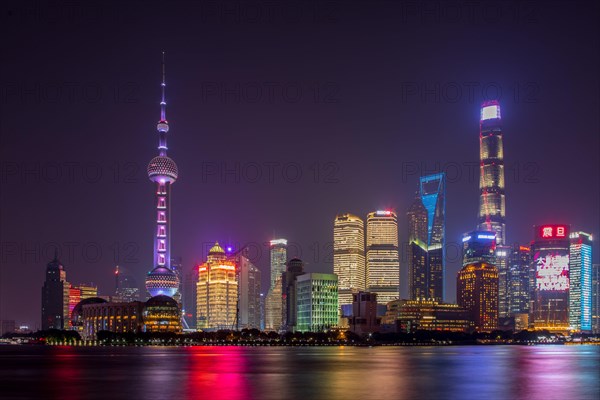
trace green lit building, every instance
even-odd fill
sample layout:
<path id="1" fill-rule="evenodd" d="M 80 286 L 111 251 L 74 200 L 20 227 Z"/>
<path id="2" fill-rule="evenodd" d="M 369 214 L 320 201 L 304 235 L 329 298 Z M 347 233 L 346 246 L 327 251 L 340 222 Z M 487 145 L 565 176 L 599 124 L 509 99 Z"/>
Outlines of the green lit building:
<path id="1" fill-rule="evenodd" d="M 336 274 L 313 273 L 307 273 L 296 277 L 296 294 L 297 320 L 296 331 L 305 332 L 312 332 L 323 331 L 335 326 L 338 324 L 338 278 Z"/>

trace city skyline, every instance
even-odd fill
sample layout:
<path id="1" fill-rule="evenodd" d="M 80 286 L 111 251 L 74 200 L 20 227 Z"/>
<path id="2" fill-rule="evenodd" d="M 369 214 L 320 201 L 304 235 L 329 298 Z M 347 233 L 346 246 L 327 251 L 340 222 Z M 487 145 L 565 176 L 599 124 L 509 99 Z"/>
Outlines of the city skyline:
<path id="1" fill-rule="evenodd" d="M 542 37 L 556 45 L 552 57 L 539 46 L 538 26 L 553 26 L 558 14 L 551 11 L 535 25 L 517 25 L 512 32 L 490 32 L 486 37 L 474 35 L 466 51 L 452 44 L 446 51 L 423 25 L 414 27 L 424 35 L 416 46 L 392 33 L 381 43 L 389 49 L 400 42 L 418 72 L 402 65 L 406 55 L 359 49 L 383 69 L 344 70 L 357 62 L 356 55 L 328 40 L 319 46 L 318 69 L 299 67 L 271 54 L 282 54 L 294 60 L 295 50 L 273 38 L 252 61 L 237 60 L 246 50 L 230 36 L 241 29 L 255 40 L 265 39 L 265 34 L 248 26 L 230 25 L 232 33 L 217 44 L 202 43 L 192 49 L 174 38 L 183 32 L 171 25 L 173 36 L 154 41 L 133 52 L 120 45 L 86 49 L 60 31 L 49 36 L 68 41 L 64 51 L 53 52 L 29 41 L 32 48 L 10 45 L 6 55 L 21 62 L 8 65 L 3 125 L 2 147 L 2 211 L 2 257 L 0 269 L 0 318 L 35 324 L 39 319 L 39 285 L 57 242 L 70 283 L 96 281 L 102 294 L 112 292 L 116 264 L 129 269 L 139 283 L 152 264 L 153 200 L 144 170 L 152 154 L 153 123 L 158 108 L 159 51 L 166 50 L 170 61 L 170 96 L 173 100 L 173 154 L 185 176 L 178 184 L 173 203 L 172 254 L 182 256 L 185 270 L 203 262 L 205 243 L 264 243 L 281 236 L 300 245 L 303 259 L 307 272 L 332 272 L 327 253 L 331 240 L 331 220 L 337 213 L 350 212 L 363 217 L 376 208 L 397 212 L 401 243 L 406 243 L 406 213 L 420 175 L 441 172 L 447 173 L 447 242 L 460 245 L 461 234 L 475 228 L 478 199 L 478 123 L 483 87 L 501 87 L 506 192 L 509 197 L 506 214 L 508 244 L 529 245 L 532 225 L 556 222 L 569 224 L 576 230 L 598 234 L 598 186 L 589 184 L 589 173 L 597 174 L 598 129 L 598 98 L 586 89 L 597 80 L 593 61 L 578 62 L 587 44 L 565 38 L 550 29 Z M 274 82 L 281 87 L 297 80 L 303 85 L 303 99 L 294 103 L 278 94 L 272 102 L 220 97 L 221 88 L 250 87 L 248 83 Z M 461 265 L 460 253 L 447 262 L 446 285 L 447 301 L 454 301 L 454 277 Z M 352 30 L 353 12 L 322 28 L 327 33 L 341 28 L 357 43 Z M 74 98 L 68 98 L 66 88 L 56 101 L 48 97 L 51 87 L 74 83 Z M 401 245 L 401 298 L 407 298 L 406 259 Z M 454 103 L 446 95 L 450 82 L 458 83 L 464 94 Z M 18 282 L 27 282 L 33 295 L 16 303 Z M 293 161 L 302 168 L 302 179 L 294 181 L 293 164 L 282 177 L 282 165 Z M 267 279 L 268 248 L 264 246 L 257 264 Z M 36 51 L 49 61 L 43 72 L 31 54 Z M 577 38 L 588 29 L 578 22 L 570 34 Z M 523 63 L 517 55 L 532 48 L 535 56 Z M 266 164 L 272 162 L 277 173 L 271 185 Z M 237 161 L 241 172 L 221 176 L 222 166 L 234 170 Z M 252 183 L 255 163 L 261 166 L 262 178 Z M 440 84 L 439 95 L 421 95 L 423 88 L 433 90 Z M 420 56 L 421 46 L 433 46 L 427 58 Z M 431 62 L 446 66 L 444 71 L 427 69 Z M 553 62 L 558 56 L 573 61 L 560 66 Z M 598 242 L 593 243 L 593 262 L 598 263 Z M 89 92 L 96 87 L 103 93 L 100 101 Z M 114 32 L 107 32 L 107 42 L 118 43 Z M 157 38 L 144 28 L 136 36 Z M 524 32 L 534 35 L 523 41 L 513 40 Z M 478 29 L 461 26 L 458 36 Z M 392 24 L 385 23 L 380 32 L 392 32 Z M 568 76 L 568 82 L 556 82 L 555 76 Z M 580 65 L 575 75 L 569 65 Z M 476 88 L 471 99 L 466 88 Z M 74 170 L 72 182 L 66 172 Z M 496 59 L 495 66 L 483 60 Z M 17 213 L 24 206 L 29 212 Z M 57 179 L 56 166 L 62 171 Z"/>

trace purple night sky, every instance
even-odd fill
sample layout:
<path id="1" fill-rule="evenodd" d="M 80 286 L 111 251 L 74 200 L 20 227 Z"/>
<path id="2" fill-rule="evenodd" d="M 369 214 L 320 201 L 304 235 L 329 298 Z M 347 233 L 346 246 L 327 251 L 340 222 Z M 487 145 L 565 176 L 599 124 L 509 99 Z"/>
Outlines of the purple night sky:
<path id="1" fill-rule="evenodd" d="M 457 2 L 452 10 L 442 2 L 292 2 L 285 6 L 241 1 L 164 3 L 162 8 L 143 2 L 110 6 L 100 2 L 67 4 L 26 1 L 3 5 L 2 24 L 10 34 L 3 51 L 0 121 L 0 317 L 39 327 L 41 292 L 46 265 L 58 244 L 69 283 L 95 282 L 103 294 L 113 294 L 115 264 L 132 273 L 141 287 L 152 264 L 155 185 L 148 180 L 145 166 L 157 153 L 156 123 L 159 118 L 161 51 L 167 52 L 167 105 L 169 154 L 179 166 L 179 178 L 172 188 L 172 255 L 182 257 L 185 271 L 203 260 L 215 239 L 223 245 L 253 243 L 265 287 L 268 280 L 268 240 L 283 236 L 300 249 L 308 271 L 332 272 L 331 245 L 335 213 L 350 212 L 361 216 L 378 209 L 395 209 L 399 216 L 400 243 L 407 242 L 406 210 L 415 196 L 419 173 L 448 172 L 446 301 L 455 301 L 455 279 L 461 260 L 457 251 L 462 233 L 475 228 L 478 203 L 479 104 L 488 97 L 501 97 L 506 173 L 507 243 L 528 244 L 533 238 L 533 224 L 569 223 L 572 229 L 600 234 L 599 44 L 598 5 L 593 2 L 493 3 L 495 7 Z M 401 296 L 407 297 L 406 251 L 401 254 Z M 593 260 L 598 263 L 600 250 L 595 240 Z"/>

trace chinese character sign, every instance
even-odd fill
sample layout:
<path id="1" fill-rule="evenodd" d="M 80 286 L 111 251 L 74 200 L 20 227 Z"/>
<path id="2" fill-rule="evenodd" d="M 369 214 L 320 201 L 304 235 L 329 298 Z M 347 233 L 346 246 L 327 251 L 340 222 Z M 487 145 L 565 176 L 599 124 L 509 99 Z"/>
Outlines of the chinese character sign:
<path id="1" fill-rule="evenodd" d="M 534 260 L 536 264 L 536 288 L 541 291 L 565 291 L 569 289 L 569 258 L 568 254 L 563 254 L 556 252 L 537 252 L 534 256 Z"/>

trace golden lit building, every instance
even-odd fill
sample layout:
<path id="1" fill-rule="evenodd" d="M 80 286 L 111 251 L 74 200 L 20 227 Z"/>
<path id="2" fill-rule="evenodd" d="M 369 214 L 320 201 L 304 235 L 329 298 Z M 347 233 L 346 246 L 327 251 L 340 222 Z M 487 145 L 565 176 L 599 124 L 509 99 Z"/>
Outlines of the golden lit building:
<path id="1" fill-rule="evenodd" d="M 482 262 L 476 262 L 465 266 L 458 272 L 457 279 L 457 301 L 460 306 L 468 310 L 470 314 L 472 328 L 478 331 L 491 331 L 498 328 L 498 283 L 499 281 L 497 268 L 493 265 Z"/>
<path id="2" fill-rule="evenodd" d="M 171 297 L 164 295 L 159 295 L 150 298 L 145 304 L 143 315 L 144 331 L 149 332 L 175 332 L 177 333 L 182 331 L 181 319 L 182 317 L 181 310 L 177 301 Z M 131 303 L 124 303 L 127 304 L 133 304 L 139 302 L 133 302 Z"/>
<path id="3" fill-rule="evenodd" d="M 366 270 L 368 291 L 372 293 L 376 293 L 378 302 L 384 305 L 391 301 L 399 298 L 400 267 L 399 263 L 398 240 L 398 229 L 397 216 L 393 211 L 386 210 L 369 213 L 367 217 L 366 229 L 367 233 L 366 238 Z"/>
<path id="4" fill-rule="evenodd" d="M 390 327 L 397 332 L 413 332 L 417 330 L 436 330 L 464 332 L 469 330 L 470 324 L 470 314 L 466 309 L 456 304 L 441 303 L 434 300 L 417 299 L 419 300 L 395 300 L 388 303 L 386 314 L 382 319 L 381 324 Z"/>
<path id="5" fill-rule="evenodd" d="M 275 280 L 274 287 L 270 289 L 265 300 L 265 329 L 268 330 L 278 331 L 282 329 L 283 323 L 283 295 L 282 278 L 281 276 Z"/>
<path id="6" fill-rule="evenodd" d="M 365 250 L 364 221 L 358 217 L 349 213 L 337 215 L 334 221 L 333 266 L 334 272 L 338 277 L 338 309 L 343 305 L 351 305 L 353 301 L 353 293 L 366 290 L 366 273 Z"/>
<path id="7" fill-rule="evenodd" d="M 199 266 L 198 272 L 197 295 L 197 329 L 210 329 L 214 330 L 223 329 L 231 329 L 235 327 L 237 314 L 238 300 L 238 280 L 235 261 L 227 257 L 225 251 L 221 248 L 217 242 L 209 251 L 206 263 Z"/>

